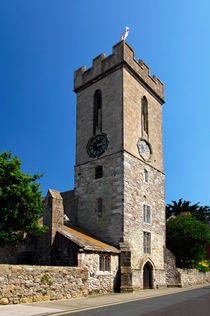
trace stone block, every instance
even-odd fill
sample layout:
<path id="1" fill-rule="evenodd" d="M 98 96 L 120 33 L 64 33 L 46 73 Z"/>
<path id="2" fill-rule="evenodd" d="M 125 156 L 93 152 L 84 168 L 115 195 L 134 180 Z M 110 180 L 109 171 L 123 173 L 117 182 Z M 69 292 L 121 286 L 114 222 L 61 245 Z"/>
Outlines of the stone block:
<path id="1" fill-rule="evenodd" d="M 45 301 L 49 301 L 50 300 L 50 296 L 48 295 L 46 295 L 42 297 L 42 300 Z"/>
<path id="2" fill-rule="evenodd" d="M 5 305 L 9 304 L 9 302 L 8 298 L 1 298 L 0 301 L 0 305 Z"/>
<path id="3" fill-rule="evenodd" d="M 21 300 L 21 303 L 29 303 L 29 299 L 25 297 L 26 298 L 22 298 Z"/>

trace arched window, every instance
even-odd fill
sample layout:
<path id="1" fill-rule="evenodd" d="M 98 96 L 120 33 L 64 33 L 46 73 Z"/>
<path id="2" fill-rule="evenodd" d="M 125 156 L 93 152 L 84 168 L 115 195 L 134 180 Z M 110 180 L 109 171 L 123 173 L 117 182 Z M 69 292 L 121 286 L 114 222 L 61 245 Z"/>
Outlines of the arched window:
<path id="1" fill-rule="evenodd" d="M 93 133 L 94 135 L 98 133 L 102 132 L 102 94 L 100 90 L 96 90 L 96 91 L 94 95 L 94 105 L 93 122 Z"/>
<path id="2" fill-rule="evenodd" d="M 142 99 L 142 128 L 143 132 L 145 132 L 148 136 L 148 105 L 147 98 L 144 96 Z"/>

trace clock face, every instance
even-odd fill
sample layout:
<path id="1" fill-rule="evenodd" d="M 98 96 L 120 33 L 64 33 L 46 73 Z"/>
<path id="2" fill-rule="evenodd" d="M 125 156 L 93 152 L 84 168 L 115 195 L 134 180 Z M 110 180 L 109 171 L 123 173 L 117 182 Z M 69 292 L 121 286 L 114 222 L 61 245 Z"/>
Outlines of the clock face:
<path id="1" fill-rule="evenodd" d="M 89 156 L 94 158 L 97 157 L 101 156 L 106 150 L 108 146 L 108 140 L 106 134 L 102 133 L 102 134 L 97 135 L 91 138 L 88 143 L 87 146 L 87 151 Z"/>
<path id="2" fill-rule="evenodd" d="M 137 144 L 140 156 L 145 160 L 147 161 L 150 160 L 151 156 L 151 151 L 150 144 L 146 141 L 142 139 L 139 139 Z"/>

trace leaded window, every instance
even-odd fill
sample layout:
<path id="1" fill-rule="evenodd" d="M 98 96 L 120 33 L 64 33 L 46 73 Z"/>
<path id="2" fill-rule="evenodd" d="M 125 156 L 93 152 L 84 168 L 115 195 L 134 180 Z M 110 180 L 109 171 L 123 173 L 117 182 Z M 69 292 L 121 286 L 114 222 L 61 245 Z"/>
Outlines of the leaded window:
<path id="1" fill-rule="evenodd" d="M 143 241 L 144 243 L 144 253 L 151 253 L 151 233 L 147 232 L 142 233 L 145 235 L 143 235 L 144 241 Z"/>
<path id="2" fill-rule="evenodd" d="M 99 270 L 102 271 L 111 271 L 111 259 L 110 255 L 100 255 L 99 258 Z"/>
<path id="3" fill-rule="evenodd" d="M 149 223 L 150 225 L 151 221 L 151 209 L 149 205 L 143 204 L 143 220 L 145 223 Z"/>

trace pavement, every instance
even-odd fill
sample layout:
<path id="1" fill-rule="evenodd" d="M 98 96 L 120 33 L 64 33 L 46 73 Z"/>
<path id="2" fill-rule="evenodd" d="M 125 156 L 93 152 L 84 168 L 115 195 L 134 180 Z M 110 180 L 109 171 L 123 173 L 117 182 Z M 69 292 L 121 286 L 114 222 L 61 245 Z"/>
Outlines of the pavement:
<path id="1" fill-rule="evenodd" d="M 170 288 L 156 289 L 142 290 L 131 293 L 116 293 L 103 295 L 89 296 L 85 298 L 69 299 L 57 300 L 53 301 L 29 303 L 13 305 L 0 305 L 0 315 L 3 316 L 43 316 L 52 314 L 55 316 L 62 312 L 70 311 L 75 314 L 78 311 L 87 310 L 95 307 L 104 306 L 109 306 L 127 302 L 132 301 L 140 300 L 166 295 L 183 292 L 199 288 L 210 285 L 210 284 L 204 284 L 195 286 L 180 288 Z"/>

